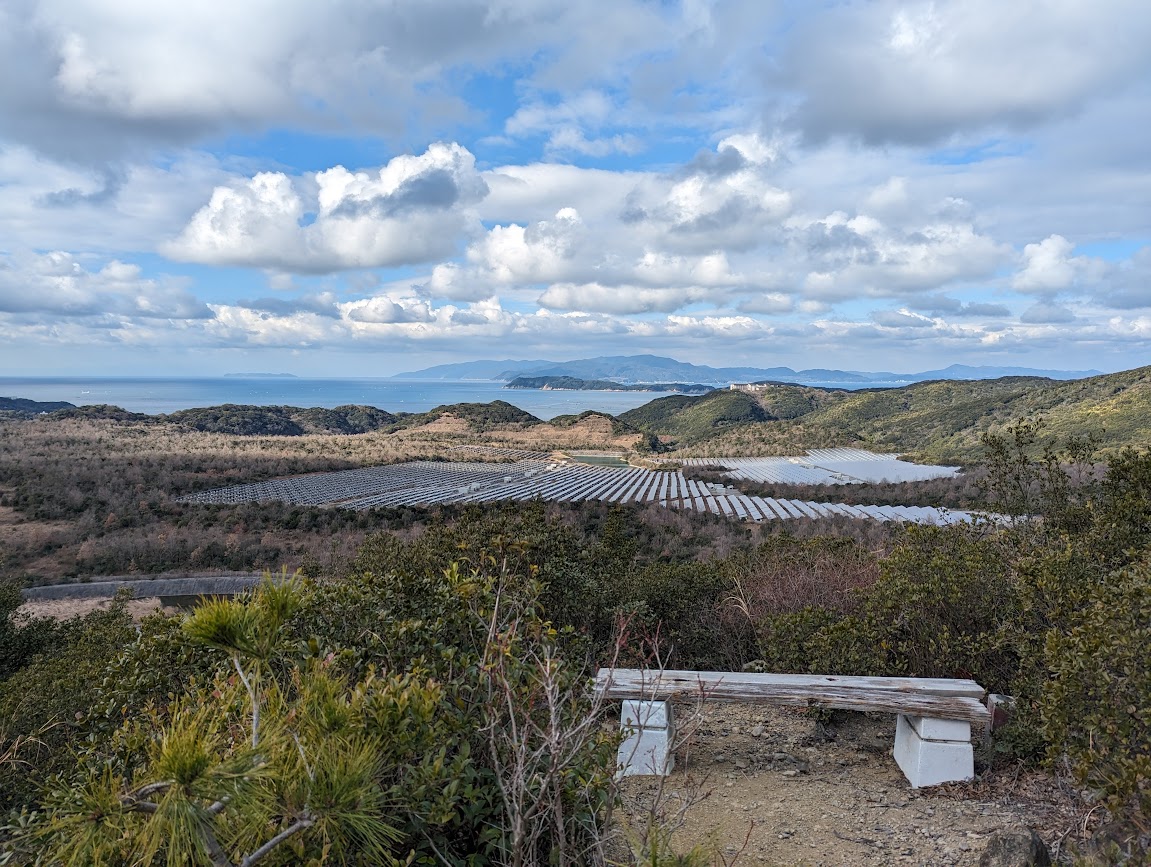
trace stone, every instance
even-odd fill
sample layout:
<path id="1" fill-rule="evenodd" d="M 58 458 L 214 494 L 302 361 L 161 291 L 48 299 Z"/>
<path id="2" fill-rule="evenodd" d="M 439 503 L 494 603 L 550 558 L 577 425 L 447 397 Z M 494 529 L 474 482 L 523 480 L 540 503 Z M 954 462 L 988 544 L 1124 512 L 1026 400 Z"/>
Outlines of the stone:
<path id="1" fill-rule="evenodd" d="M 1050 867 L 1051 861 L 1049 852 L 1043 841 L 1034 830 L 1026 828 L 1017 828 L 998 831 L 991 835 L 980 857 L 979 863 L 980 867 Z"/>

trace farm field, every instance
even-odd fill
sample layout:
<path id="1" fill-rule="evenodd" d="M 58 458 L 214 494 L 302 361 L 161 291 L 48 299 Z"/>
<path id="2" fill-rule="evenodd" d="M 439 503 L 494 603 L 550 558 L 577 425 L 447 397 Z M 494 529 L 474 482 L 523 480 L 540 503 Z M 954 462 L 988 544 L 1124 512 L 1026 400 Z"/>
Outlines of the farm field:
<path id="1" fill-rule="evenodd" d="M 691 509 L 751 522 L 842 516 L 852 518 L 940 525 L 974 520 L 974 513 L 919 506 L 853 505 L 746 495 L 730 487 L 687 478 L 682 471 L 607 466 L 551 460 L 540 453 L 504 450 L 502 456 L 519 458 L 510 463 L 414 461 L 385 466 L 330 472 L 225 487 L 183 497 L 182 502 L 222 504 L 277 501 L 298 505 L 327 506 L 356 510 L 379 507 L 534 500 L 565 502 L 651 503 L 670 508 Z M 937 478 L 955 474 L 956 468 L 918 466 L 897 461 L 895 455 L 878 455 L 853 448 L 810 452 L 806 458 L 766 458 L 698 459 L 698 465 L 719 464 L 731 468 L 731 478 L 809 484 Z"/>

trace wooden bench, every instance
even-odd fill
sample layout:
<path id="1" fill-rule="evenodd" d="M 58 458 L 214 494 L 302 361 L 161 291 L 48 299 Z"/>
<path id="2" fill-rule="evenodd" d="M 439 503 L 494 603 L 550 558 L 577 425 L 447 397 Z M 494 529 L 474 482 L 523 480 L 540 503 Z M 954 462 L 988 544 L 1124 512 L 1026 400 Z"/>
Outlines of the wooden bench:
<path id="1" fill-rule="evenodd" d="M 972 779 L 975 771 L 970 727 L 974 722 L 982 733 L 988 724 L 989 712 L 983 701 L 985 690 L 972 680 L 690 671 L 651 671 L 618 668 L 599 671 L 595 691 L 604 699 L 623 700 L 621 724 L 626 735 L 618 754 L 621 775 L 645 774 L 666 775 L 673 766 L 674 728 L 671 701 L 729 701 L 894 713 L 897 717 L 893 752 L 897 763 L 913 787 Z"/>

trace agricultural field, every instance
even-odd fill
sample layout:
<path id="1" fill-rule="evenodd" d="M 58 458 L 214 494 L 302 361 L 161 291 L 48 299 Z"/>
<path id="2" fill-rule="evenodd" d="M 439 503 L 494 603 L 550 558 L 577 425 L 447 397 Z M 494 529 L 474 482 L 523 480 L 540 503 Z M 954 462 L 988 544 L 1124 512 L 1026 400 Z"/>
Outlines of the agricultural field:
<path id="1" fill-rule="evenodd" d="M 750 522 L 843 516 L 853 518 L 941 525 L 974 519 L 974 513 L 921 506 L 854 505 L 746 495 L 728 486 L 687 478 L 681 470 L 655 470 L 642 467 L 619 467 L 552 459 L 540 453 L 504 450 L 501 457 L 518 459 L 508 463 L 414 461 L 384 466 L 315 474 L 203 491 L 183 498 L 182 502 L 222 504 L 276 501 L 297 505 L 330 506 L 354 510 L 382 507 L 534 500 L 565 502 L 650 503 L 670 508 L 698 510 Z M 899 481 L 953 476 L 957 468 L 911 465 L 897 460 L 895 455 L 880 455 L 855 449 L 816 450 L 801 458 L 758 458 L 696 459 L 695 464 L 727 466 L 730 478 L 808 484 Z"/>

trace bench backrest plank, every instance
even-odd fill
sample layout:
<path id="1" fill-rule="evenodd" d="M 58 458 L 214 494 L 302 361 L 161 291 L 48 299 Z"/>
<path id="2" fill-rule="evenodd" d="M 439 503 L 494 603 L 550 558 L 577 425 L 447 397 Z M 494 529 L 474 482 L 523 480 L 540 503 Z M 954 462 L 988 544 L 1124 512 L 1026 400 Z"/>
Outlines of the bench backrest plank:
<path id="1" fill-rule="evenodd" d="M 982 703 L 984 689 L 972 680 L 748 673 L 744 672 L 664 671 L 657 672 L 634 669 L 604 669 L 597 674 L 596 692 L 609 699 L 759 701 L 785 705 L 880 711 L 935 718 L 984 723 L 989 712 Z"/>

